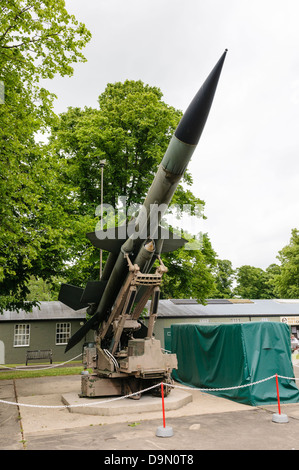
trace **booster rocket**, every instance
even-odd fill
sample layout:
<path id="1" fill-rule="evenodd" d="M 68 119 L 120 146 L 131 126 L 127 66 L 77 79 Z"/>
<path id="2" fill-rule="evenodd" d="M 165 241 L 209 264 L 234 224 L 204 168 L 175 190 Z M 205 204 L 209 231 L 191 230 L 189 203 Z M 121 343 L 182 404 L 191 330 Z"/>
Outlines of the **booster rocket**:
<path id="1" fill-rule="evenodd" d="M 91 318 L 70 338 L 65 351 L 69 350 L 81 340 L 91 328 L 95 330 L 102 324 L 106 322 L 125 283 L 132 265 L 138 266 L 141 273 L 149 273 L 155 261 L 163 253 L 175 250 L 185 244 L 187 240 L 173 237 L 171 233 L 160 226 L 160 221 L 172 198 L 199 141 L 209 114 L 227 51 L 226 49 L 191 102 L 180 121 L 172 137 L 166 152 L 161 162 L 138 216 L 130 222 L 134 229 L 127 239 L 116 238 L 109 239 L 109 229 L 105 234 L 97 232 L 88 233 L 87 237 L 95 247 L 106 250 L 110 252 L 101 277 L 99 281 L 88 282 L 85 289 L 65 284 L 61 286 L 59 300 L 76 310 L 88 307 L 92 314 Z M 151 217 L 153 207 L 159 207 L 158 217 Z M 131 304 L 138 299 L 138 289 L 129 300 Z"/>

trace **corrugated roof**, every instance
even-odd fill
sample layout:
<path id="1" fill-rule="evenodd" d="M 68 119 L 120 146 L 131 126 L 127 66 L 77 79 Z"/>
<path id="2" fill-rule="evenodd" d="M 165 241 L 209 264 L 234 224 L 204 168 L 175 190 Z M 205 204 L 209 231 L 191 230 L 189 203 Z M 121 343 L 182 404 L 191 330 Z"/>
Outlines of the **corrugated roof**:
<path id="1" fill-rule="evenodd" d="M 70 319 L 86 319 L 86 309 L 83 309 L 76 311 L 68 307 L 59 301 L 41 301 L 40 304 L 40 308 L 34 306 L 32 312 L 26 312 L 22 310 L 19 313 L 11 311 L 6 311 L 1 315 L 0 313 L 0 321 L 24 321 L 35 320 Z"/>
<path id="2" fill-rule="evenodd" d="M 207 305 L 198 304 L 194 299 L 166 299 L 159 300 L 158 317 L 178 318 L 215 317 L 226 317 L 271 316 L 299 316 L 299 299 L 273 299 L 244 301 L 242 304 L 239 298 L 237 303 L 229 301 L 231 299 L 209 299 Z M 19 313 L 6 311 L 0 317 L 0 321 L 18 321 L 41 320 L 72 319 L 76 319 L 81 320 L 86 318 L 86 309 L 75 311 L 58 301 L 53 301 L 49 302 L 40 302 L 40 308 L 34 307 L 32 313 L 27 313 L 21 310 Z M 149 311 L 150 305 L 150 300 L 146 306 Z"/>
<path id="3" fill-rule="evenodd" d="M 228 302 L 214 303 L 210 302 L 206 305 L 202 305 L 197 303 L 190 303 L 186 304 L 180 303 L 175 303 L 170 300 L 159 300 L 158 316 L 163 317 L 210 317 L 216 317 L 227 316 L 231 317 L 236 316 L 288 316 L 299 315 L 299 300 L 293 300 L 293 302 L 283 302 L 279 300 L 272 299 L 262 300 L 259 299 L 244 303 L 236 303 Z M 147 307 L 149 308 L 150 304 L 148 301 Z"/>

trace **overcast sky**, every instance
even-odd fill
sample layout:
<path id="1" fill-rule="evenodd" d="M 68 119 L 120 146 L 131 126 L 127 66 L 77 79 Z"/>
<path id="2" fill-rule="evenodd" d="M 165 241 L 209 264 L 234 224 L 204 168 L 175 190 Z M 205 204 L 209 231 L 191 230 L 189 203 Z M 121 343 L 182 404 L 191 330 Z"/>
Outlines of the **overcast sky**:
<path id="1" fill-rule="evenodd" d="M 228 52 L 210 115 L 196 151 L 189 166 L 194 180 L 192 192 L 206 202 L 205 213 L 208 219 L 201 222 L 199 230 L 207 232 L 220 259 L 230 259 L 234 268 L 247 264 L 265 269 L 275 261 L 279 250 L 289 243 L 292 228 L 299 228 L 299 26 L 299 0 L 125 0 L 124 0 L 66 0 L 67 9 L 89 28 L 93 37 L 84 52 L 88 62 L 76 65 L 73 78 L 56 78 L 47 83 L 47 88 L 58 95 L 54 108 L 57 113 L 65 111 L 68 106 L 97 106 L 97 99 L 108 84 L 127 79 L 138 80 L 161 89 L 166 103 L 184 111 L 195 94 L 226 48 Z"/>

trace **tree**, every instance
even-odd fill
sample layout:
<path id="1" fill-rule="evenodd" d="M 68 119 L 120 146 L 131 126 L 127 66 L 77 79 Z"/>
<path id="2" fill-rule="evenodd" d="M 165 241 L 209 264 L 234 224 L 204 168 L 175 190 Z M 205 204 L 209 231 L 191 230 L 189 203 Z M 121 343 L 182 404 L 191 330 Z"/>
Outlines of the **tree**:
<path id="1" fill-rule="evenodd" d="M 245 265 L 236 269 L 236 277 L 237 285 L 234 290 L 234 294 L 243 297 L 241 298 L 256 299 L 268 299 L 274 297 L 273 289 L 271 286 L 270 278 L 272 277 L 271 267 L 266 273 L 263 269 L 247 265 Z"/>
<path id="2" fill-rule="evenodd" d="M 53 285 L 49 283 L 45 280 L 41 278 L 31 276 L 29 280 L 27 286 L 30 293 L 26 296 L 27 301 L 53 301 L 57 300 L 57 292 L 53 289 Z M 63 279 L 56 279 L 61 284 L 63 281 Z"/>
<path id="3" fill-rule="evenodd" d="M 299 298 L 299 233 L 298 229 L 293 229 L 291 233 L 290 243 L 282 249 L 277 257 L 281 264 L 279 273 L 273 276 L 274 293 L 280 298 Z"/>
<path id="4" fill-rule="evenodd" d="M 73 15 L 69 15 L 66 9 L 64 0 L 6 0 L 4 5 L 0 6 L 0 53 L 1 61 L 5 68 L 0 71 L 5 75 L 12 69 L 20 74 L 27 83 L 31 85 L 40 78 L 53 78 L 56 73 L 70 76 L 73 72 L 72 64 L 78 61 L 87 61 L 81 51 L 92 36 L 83 23 L 78 23 Z"/>
<path id="5" fill-rule="evenodd" d="M 167 273 L 163 278 L 161 289 L 161 296 L 164 298 L 196 298 L 200 303 L 205 304 L 206 299 L 215 291 L 215 281 L 212 273 L 216 263 L 216 254 L 212 246 L 207 234 L 203 234 L 201 241 L 202 245 L 201 249 L 193 250 L 189 250 L 183 247 L 178 250 L 164 255 L 163 260 L 168 269 Z M 191 237 L 184 233 L 184 238 L 188 240 Z"/>
<path id="6" fill-rule="evenodd" d="M 52 127 L 51 142 L 53 153 L 66 162 L 66 171 L 62 176 L 64 182 L 77 188 L 73 195 L 80 205 L 80 213 L 75 216 L 78 223 L 77 239 L 72 241 L 74 257 L 70 266 L 66 271 L 69 282 L 78 285 L 84 285 L 87 279 L 97 279 L 99 271 L 99 252 L 85 239 L 85 232 L 95 230 L 95 211 L 100 202 L 100 190 L 101 160 L 106 160 L 104 183 L 104 202 L 116 209 L 120 197 L 124 197 L 127 209 L 142 204 L 182 113 L 162 101 L 162 93 L 159 88 L 149 86 L 140 81 L 127 80 L 123 83 L 108 84 L 105 90 L 99 97 L 99 109 L 85 107 L 84 109 L 70 107 L 66 112 L 61 114 Z M 193 195 L 191 191 L 179 185 L 172 202 L 182 207 L 186 202 L 193 207 L 203 205 L 203 201 Z M 188 186 L 192 184 L 192 177 L 187 171 L 184 176 L 184 183 Z M 116 224 L 121 221 L 117 219 Z"/>
<path id="7" fill-rule="evenodd" d="M 69 168 L 67 179 L 78 185 L 79 193 L 79 199 L 82 205 L 82 210 L 88 213 L 99 204 L 100 186 L 100 160 L 106 160 L 104 186 L 105 202 L 116 206 L 120 196 L 126 197 L 127 208 L 132 204 L 141 204 L 156 172 L 158 166 L 168 146 L 171 137 L 180 119 L 182 113 L 162 101 L 162 91 L 158 88 L 143 84 L 143 82 L 127 80 L 123 83 L 108 84 L 105 90 L 99 97 L 99 109 L 87 108 L 82 109 L 69 107 L 67 112 L 60 114 L 59 119 L 52 128 L 52 136 L 51 140 L 53 147 L 59 155 L 67 160 Z M 189 192 L 188 198 L 183 201 L 196 204 L 202 202 Z M 180 186 L 176 194 L 175 202 L 182 199 L 186 191 Z M 193 180 L 187 171 L 184 176 L 184 182 L 191 186 Z"/>
<path id="8" fill-rule="evenodd" d="M 215 290 L 212 294 L 214 298 L 231 298 L 233 295 L 233 287 L 232 289 L 233 284 L 235 271 L 232 267 L 232 263 L 228 260 L 224 260 L 216 259 L 215 270 L 214 268 L 215 284 Z"/>
<path id="9" fill-rule="evenodd" d="M 63 263 L 63 257 L 67 255 L 66 236 L 71 229 L 71 220 L 66 220 L 62 228 L 62 220 L 67 219 L 72 201 L 68 204 L 69 189 L 59 182 L 57 178 L 64 163 L 54 159 L 45 146 L 36 141 L 36 132 L 45 130 L 55 118 L 52 107 L 54 97 L 45 89 L 38 87 L 39 78 L 52 78 L 57 73 L 70 76 L 73 72 L 72 63 L 84 59 L 81 50 L 90 38 L 90 34 L 83 25 L 78 23 L 73 16 L 68 15 L 62 0 L 8 0 L 0 8 L 0 81 L 4 83 L 5 95 L 4 103 L 0 105 L 0 212 L 1 216 L 0 237 L 0 287 L 1 291 L 0 309 L 30 309 L 35 302 L 24 302 L 28 293 L 27 283 L 31 275 L 36 275 L 46 279 L 60 269 Z"/>

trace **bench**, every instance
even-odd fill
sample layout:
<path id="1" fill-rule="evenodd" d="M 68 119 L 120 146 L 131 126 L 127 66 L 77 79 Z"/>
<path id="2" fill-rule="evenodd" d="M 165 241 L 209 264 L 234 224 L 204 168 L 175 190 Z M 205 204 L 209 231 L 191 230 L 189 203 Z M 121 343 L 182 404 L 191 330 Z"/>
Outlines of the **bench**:
<path id="1" fill-rule="evenodd" d="M 27 365 L 29 360 L 36 360 L 45 359 L 49 360 L 52 365 L 52 350 L 50 349 L 46 350 L 35 350 L 27 351 L 26 354 L 26 367 Z"/>

